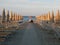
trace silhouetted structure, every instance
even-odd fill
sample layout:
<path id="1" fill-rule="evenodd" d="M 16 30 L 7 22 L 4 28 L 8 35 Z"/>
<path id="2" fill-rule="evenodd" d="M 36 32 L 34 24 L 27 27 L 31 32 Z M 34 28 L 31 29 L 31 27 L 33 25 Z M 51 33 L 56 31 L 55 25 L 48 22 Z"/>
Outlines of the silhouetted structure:
<path id="1" fill-rule="evenodd" d="M 14 12 L 13 19 L 15 22 L 15 14 Z"/>
<path id="2" fill-rule="evenodd" d="M 3 9 L 2 18 L 2 23 L 6 22 L 5 21 L 5 16 L 6 18 L 5 13 L 5 9 Z"/>
<path id="3" fill-rule="evenodd" d="M 59 24 L 60 22 L 60 18 L 59 9 L 56 14 L 55 21 L 55 23 Z"/>
<path id="4" fill-rule="evenodd" d="M 10 21 L 12 21 L 13 15 L 12 11 L 10 14 Z"/>
<path id="5" fill-rule="evenodd" d="M 52 18 L 51 20 L 54 24 L 54 12 L 52 10 Z"/>
<path id="6" fill-rule="evenodd" d="M 7 18 L 6 16 L 7 20 L 6 18 L 7 22 L 9 22 L 9 10 L 7 13 Z"/>

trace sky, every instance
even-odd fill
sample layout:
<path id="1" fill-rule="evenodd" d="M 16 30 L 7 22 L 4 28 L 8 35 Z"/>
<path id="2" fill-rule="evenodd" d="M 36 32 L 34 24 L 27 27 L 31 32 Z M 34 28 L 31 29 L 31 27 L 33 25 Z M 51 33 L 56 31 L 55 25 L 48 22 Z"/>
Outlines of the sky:
<path id="1" fill-rule="evenodd" d="M 44 13 L 48 13 L 50 11 L 51 13 L 53 9 L 54 12 L 55 14 L 58 9 L 60 10 L 60 0 L 0 0 L 0 15 L 2 12 L 3 8 L 6 8 L 4 9 L 14 12 L 12 13 L 17 13 L 23 15 L 23 16 L 27 16 L 34 15 L 32 16 L 36 15 L 34 16 L 38 15 L 42 15 Z"/>

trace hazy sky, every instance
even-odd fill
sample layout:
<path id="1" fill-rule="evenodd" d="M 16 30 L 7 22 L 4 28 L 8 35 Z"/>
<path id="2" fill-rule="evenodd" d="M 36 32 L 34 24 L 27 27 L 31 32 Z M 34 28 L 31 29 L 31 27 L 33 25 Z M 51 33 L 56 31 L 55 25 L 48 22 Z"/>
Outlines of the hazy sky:
<path id="1" fill-rule="evenodd" d="M 0 0 L 0 14 L 3 8 L 5 8 L 7 10 L 11 11 L 16 12 L 23 15 L 39 15 L 43 13 L 47 13 L 49 10 L 51 13 L 52 10 L 55 11 L 59 9 L 60 9 L 60 0 Z"/>

